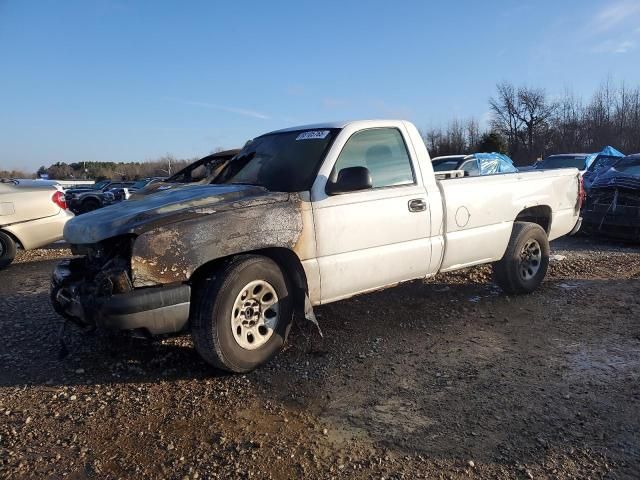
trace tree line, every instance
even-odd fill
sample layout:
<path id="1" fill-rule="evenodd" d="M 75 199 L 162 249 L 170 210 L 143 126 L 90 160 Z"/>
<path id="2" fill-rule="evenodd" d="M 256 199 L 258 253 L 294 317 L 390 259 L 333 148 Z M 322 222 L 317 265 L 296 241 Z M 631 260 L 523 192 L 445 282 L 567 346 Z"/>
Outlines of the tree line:
<path id="1" fill-rule="evenodd" d="M 199 158 L 179 159 L 171 155 L 167 155 L 155 160 L 140 162 L 96 162 L 92 161 L 72 163 L 56 162 L 47 167 L 42 165 L 36 172 L 28 172 L 17 170 L 0 170 L 0 178 L 39 178 L 45 176 L 50 179 L 63 180 L 93 180 L 97 181 L 105 179 L 134 180 L 151 177 L 167 177 L 183 168 Z"/>
<path id="2" fill-rule="evenodd" d="M 488 100 L 491 114 L 487 131 L 481 132 L 477 121 L 473 119 L 464 121 L 454 120 L 444 128 L 433 129 L 423 132 L 423 136 L 432 156 L 494 151 L 508 154 L 517 165 L 527 165 L 550 154 L 559 153 L 590 153 L 599 151 L 608 144 L 627 154 L 640 152 L 640 87 L 630 87 L 623 83 L 615 85 L 610 81 L 603 82 L 587 101 L 567 91 L 558 98 L 551 97 L 544 89 L 525 86 L 516 86 L 507 82 L 498 83 L 495 94 Z"/>
<path id="3" fill-rule="evenodd" d="M 167 177 L 183 168 L 197 159 L 178 159 L 170 155 L 158 159 L 144 162 L 86 162 L 70 163 L 58 162 L 47 167 L 42 166 L 37 172 L 38 177 L 45 173 L 50 179 L 93 179 L 97 180 L 108 179 L 133 180 L 151 177 Z"/>

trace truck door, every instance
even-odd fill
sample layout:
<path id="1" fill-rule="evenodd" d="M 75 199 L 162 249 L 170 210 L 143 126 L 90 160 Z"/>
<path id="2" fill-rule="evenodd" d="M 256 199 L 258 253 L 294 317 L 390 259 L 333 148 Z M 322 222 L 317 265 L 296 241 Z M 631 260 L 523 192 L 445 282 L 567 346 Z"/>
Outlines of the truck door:
<path id="1" fill-rule="evenodd" d="M 312 200 L 321 288 L 321 302 L 328 302 L 410 279 L 425 277 L 430 260 L 431 246 L 429 241 L 430 219 L 427 198 L 416 163 L 409 152 L 403 128 L 399 127 L 370 128 L 352 132 L 340 150 L 340 141 L 336 142 L 339 153 L 333 164 L 322 168 L 331 170 L 320 189 L 317 181 L 323 182 L 320 174 L 312 192 Z M 367 167 L 373 184 L 371 189 L 331 195 L 327 194 L 326 184 L 336 181 L 340 171 L 349 167 Z"/>

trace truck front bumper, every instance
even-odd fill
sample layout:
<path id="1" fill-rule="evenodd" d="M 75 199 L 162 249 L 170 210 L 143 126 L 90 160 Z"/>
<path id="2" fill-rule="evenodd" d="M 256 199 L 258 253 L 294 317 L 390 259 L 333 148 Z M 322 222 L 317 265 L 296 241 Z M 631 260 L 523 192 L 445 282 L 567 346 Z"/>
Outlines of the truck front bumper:
<path id="1" fill-rule="evenodd" d="M 55 310 L 64 317 L 83 326 L 96 326 L 113 330 L 142 330 L 152 335 L 176 333 L 184 329 L 188 324 L 190 304 L 190 286 L 186 284 L 176 284 L 157 287 L 134 289 L 125 293 L 119 293 L 104 297 L 83 293 L 82 280 L 77 278 L 70 267 L 69 261 L 59 263 L 53 272 L 51 286 L 51 300 Z"/>

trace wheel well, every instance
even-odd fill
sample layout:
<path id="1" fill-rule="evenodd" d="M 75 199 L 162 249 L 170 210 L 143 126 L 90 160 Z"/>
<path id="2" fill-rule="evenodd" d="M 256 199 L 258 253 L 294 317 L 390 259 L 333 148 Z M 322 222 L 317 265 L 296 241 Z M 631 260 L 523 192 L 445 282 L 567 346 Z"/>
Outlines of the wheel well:
<path id="1" fill-rule="evenodd" d="M 297 311 L 300 307 L 304 312 L 304 306 L 305 296 L 308 292 L 307 278 L 300 260 L 294 252 L 286 248 L 278 247 L 274 247 L 244 252 L 237 254 L 219 258 L 206 263 L 200 266 L 191 276 L 189 282 L 193 284 L 222 267 L 231 259 L 240 255 L 261 255 L 269 258 L 277 263 L 283 271 L 294 289 L 294 304 Z"/>
<path id="2" fill-rule="evenodd" d="M 539 206 L 530 207 L 523 210 L 518 214 L 514 221 L 519 221 L 539 224 L 548 234 L 550 232 L 552 212 L 550 207 L 544 205 Z"/>

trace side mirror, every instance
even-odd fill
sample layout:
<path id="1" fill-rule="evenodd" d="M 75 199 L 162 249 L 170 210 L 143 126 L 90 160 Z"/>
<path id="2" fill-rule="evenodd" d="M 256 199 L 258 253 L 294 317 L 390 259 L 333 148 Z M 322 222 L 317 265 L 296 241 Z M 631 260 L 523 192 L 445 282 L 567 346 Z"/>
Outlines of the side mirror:
<path id="1" fill-rule="evenodd" d="M 372 179 L 369 171 L 366 167 L 359 166 L 355 167 L 350 167 L 342 169 L 339 172 L 335 182 L 328 182 L 326 186 L 326 193 L 329 195 L 336 195 L 351 192 L 366 190 L 372 188 Z"/>

